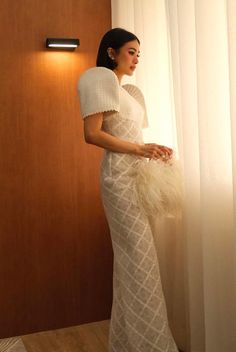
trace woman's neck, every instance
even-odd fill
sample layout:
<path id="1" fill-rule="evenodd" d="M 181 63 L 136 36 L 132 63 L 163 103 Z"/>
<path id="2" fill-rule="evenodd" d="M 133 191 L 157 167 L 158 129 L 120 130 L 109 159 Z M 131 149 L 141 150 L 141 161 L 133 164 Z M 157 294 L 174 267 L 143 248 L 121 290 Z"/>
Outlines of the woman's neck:
<path id="1" fill-rule="evenodd" d="M 123 76 L 123 73 L 121 73 L 115 69 L 113 71 L 116 75 L 117 76 L 119 81 L 119 85 L 121 85 L 121 80 Z"/>

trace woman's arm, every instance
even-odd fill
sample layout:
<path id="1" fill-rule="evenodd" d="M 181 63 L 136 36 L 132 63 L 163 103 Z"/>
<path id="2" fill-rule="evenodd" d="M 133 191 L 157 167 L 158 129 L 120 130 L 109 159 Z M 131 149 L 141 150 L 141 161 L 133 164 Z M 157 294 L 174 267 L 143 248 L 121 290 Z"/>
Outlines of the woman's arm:
<path id="1" fill-rule="evenodd" d="M 112 135 L 101 130 L 103 118 L 103 113 L 97 113 L 84 118 L 84 135 L 86 143 L 94 144 L 100 147 L 116 152 L 126 153 L 151 158 L 159 157 L 163 155 L 163 153 L 170 156 L 172 153 L 172 149 L 154 143 L 142 144 L 134 143 L 126 141 Z"/>

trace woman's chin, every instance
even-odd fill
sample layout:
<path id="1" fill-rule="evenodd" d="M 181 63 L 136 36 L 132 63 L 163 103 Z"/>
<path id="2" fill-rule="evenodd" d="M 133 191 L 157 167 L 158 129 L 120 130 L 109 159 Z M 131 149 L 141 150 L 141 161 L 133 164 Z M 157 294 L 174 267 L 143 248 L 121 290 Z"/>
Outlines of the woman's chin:
<path id="1" fill-rule="evenodd" d="M 134 72 L 134 70 L 133 69 L 129 69 L 127 73 L 128 75 L 132 76 Z"/>

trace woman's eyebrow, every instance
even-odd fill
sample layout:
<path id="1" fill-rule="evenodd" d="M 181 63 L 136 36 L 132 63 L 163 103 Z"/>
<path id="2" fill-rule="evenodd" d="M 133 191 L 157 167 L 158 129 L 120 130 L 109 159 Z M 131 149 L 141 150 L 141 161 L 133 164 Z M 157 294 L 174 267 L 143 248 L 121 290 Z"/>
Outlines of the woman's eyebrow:
<path id="1" fill-rule="evenodd" d="M 132 49 L 136 51 L 137 51 L 135 48 L 131 47 L 128 49 Z M 141 52 L 139 51 L 138 51 L 139 53 Z"/>

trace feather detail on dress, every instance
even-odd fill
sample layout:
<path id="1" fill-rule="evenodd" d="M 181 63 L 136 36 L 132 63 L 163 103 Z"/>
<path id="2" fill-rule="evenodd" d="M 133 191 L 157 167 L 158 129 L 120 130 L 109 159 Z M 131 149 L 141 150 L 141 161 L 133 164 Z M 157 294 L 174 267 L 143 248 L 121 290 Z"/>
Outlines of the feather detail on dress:
<path id="1" fill-rule="evenodd" d="M 136 170 L 137 171 L 136 178 L 136 184 L 137 194 L 144 211 L 149 217 L 154 215 L 172 217 L 179 216 L 181 213 L 183 202 L 183 180 L 181 167 L 179 161 L 173 157 L 165 162 L 159 159 L 149 159 L 143 158 L 137 161 Z"/>

